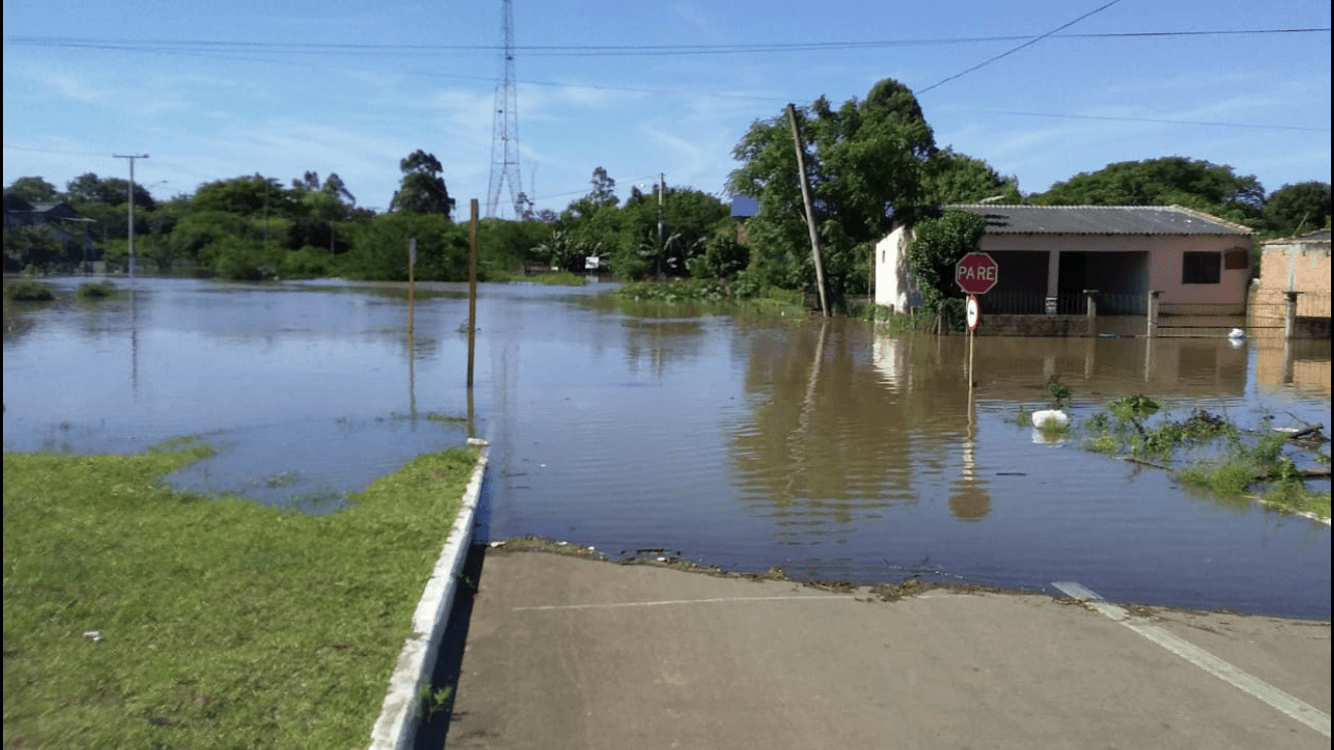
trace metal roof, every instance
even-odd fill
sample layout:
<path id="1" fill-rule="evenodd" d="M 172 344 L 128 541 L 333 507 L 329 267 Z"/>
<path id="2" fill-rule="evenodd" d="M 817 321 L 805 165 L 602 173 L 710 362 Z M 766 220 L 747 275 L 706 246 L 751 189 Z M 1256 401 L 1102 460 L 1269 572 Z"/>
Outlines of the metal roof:
<path id="1" fill-rule="evenodd" d="M 1331 239 L 1331 229 L 1328 228 L 1293 236 L 1268 240 L 1263 244 L 1319 243 L 1318 242 L 1330 243 Z"/>
<path id="2" fill-rule="evenodd" d="M 1049 206 L 970 204 L 945 206 L 951 210 L 962 210 L 983 215 L 987 218 L 986 233 L 997 234 L 1145 235 L 1229 235 L 1244 236 L 1254 234 L 1252 229 L 1208 214 L 1179 206 Z"/>

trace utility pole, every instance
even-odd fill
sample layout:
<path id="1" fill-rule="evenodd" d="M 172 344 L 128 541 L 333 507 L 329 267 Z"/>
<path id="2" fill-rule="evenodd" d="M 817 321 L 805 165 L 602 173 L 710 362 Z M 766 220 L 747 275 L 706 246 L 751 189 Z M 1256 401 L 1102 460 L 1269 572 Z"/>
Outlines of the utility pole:
<path id="1" fill-rule="evenodd" d="M 665 247 L 663 243 L 663 215 L 665 184 L 665 173 L 660 173 L 660 182 L 658 188 L 658 219 L 657 230 L 659 250 L 658 257 L 658 273 L 660 281 L 662 276 L 662 259 L 665 252 Z"/>
<path id="2" fill-rule="evenodd" d="M 128 211 L 129 274 L 132 282 L 135 276 L 134 214 L 134 202 L 135 194 L 134 168 L 136 159 L 149 159 L 149 154 L 135 155 L 119 155 L 113 154 L 113 158 L 124 158 L 129 160 L 130 169 Z"/>
<path id="3" fill-rule="evenodd" d="M 819 294 L 823 317 L 830 317 L 824 274 L 818 240 L 818 236 L 804 163 L 804 150 L 793 104 L 788 103 L 787 110 L 793 134 L 802 193 L 814 260 Z"/>

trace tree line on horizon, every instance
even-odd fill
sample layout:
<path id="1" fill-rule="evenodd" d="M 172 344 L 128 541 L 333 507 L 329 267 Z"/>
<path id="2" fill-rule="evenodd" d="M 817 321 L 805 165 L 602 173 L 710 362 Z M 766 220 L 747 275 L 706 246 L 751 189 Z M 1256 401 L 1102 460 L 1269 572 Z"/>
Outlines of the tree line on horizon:
<path id="1" fill-rule="evenodd" d="M 982 201 L 1042 205 L 1183 205 L 1253 228 L 1261 239 L 1328 227 L 1331 211 L 1331 184 L 1310 180 L 1267 193 L 1255 176 L 1238 174 L 1231 166 L 1178 156 L 1115 163 L 1056 184 L 1043 193 L 1024 195 L 1014 176 L 1002 176 L 983 160 L 938 145 L 911 89 L 892 79 L 883 79 L 862 99 L 854 97 L 836 107 L 824 97 L 796 109 L 828 287 L 835 299 L 868 293 L 870 248 L 896 224 L 940 221 L 941 206 Z M 418 240 L 417 279 L 456 281 L 467 278 L 468 227 L 454 220 L 455 206 L 436 156 L 420 149 L 400 160 L 401 183 L 385 213 L 363 208 L 339 175 L 308 172 L 288 183 L 258 174 L 203 183 L 192 193 L 157 202 L 141 184 L 134 187 L 136 256 L 164 272 L 181 263 L 234 281 L 333 276 L 364 280 L 406 280 L 408 242 Z M 789 118 L 785 112 L 754 122 L 732 152 L 740 166 L 729 176 L 728 193 L 755 198 L 760 209 L 741 233 L 722 199 L 686 186 L 664 186 L 661 197 L 634 187 L 624 203 L 615 194 L 615 180 L 600 166 L 593 170 L 589 191 L 560 212 L 527 210 L 516 220 L 482 219 L 478 231 L 479 269 L 483 280 L 509 278 L 529 264 L 582 272 L 586 257 L 594 256 L 621 279 L 748 277 L 758 285 L 814 292 L 814 271 Z M 127 257 L 129 181 L 88 173 L 68 182 L 63 192 L 40 177 L 19 177 L 4 192 L 29 203 L 64 201 L 89 220 L 91 237 L 113 264 Z M 63 233 L 5 222 L 4 267 L 8 273 L 28 266 L 70 271 L 81 262 L 85 248 L 82 228 Z"/>

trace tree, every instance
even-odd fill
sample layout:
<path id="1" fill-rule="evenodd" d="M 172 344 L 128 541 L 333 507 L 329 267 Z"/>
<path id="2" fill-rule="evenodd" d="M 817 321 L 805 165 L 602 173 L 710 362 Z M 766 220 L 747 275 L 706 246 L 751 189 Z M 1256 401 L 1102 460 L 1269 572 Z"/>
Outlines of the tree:
<path id="1" fill-rule="evenodd" d="M 1279 234 L 1288 235 L 1324 228 L 1331 217 L 1332 196 L 1331 184 L 1322 182 L 1310 181 L 1294 184 L 1286 184 L 1271 194 L 1265 205 L 1264 213 L 1269 229 Z"/>
<path id="2" fill-rule="evenodd" d="M 293 192 L 282 187 L 277 179 L 264 177 L 257 173 L 251 176 L 245 176 L 211 182 L 200 186 L 191 201 L 192 209 L 198 211 L 219 211 L 244 216 L 278 216 L 291 217 L 300 204 Z"/>
<path id="3" fill-rule="evenodd" d="M 94 173 L 86 173 L 67 183 L 66 197 L 72 204 L 89 203 L 103 203 L 113 206 L 125 205 L 129 199 L 129 181 L 121 178 L 100 178 Z M 156 202 L 148 191 L 141 185 L 136 183 L 134 191 L 135 206 L 150 210 L 156 209 Z"/>
<path id="4" fill-rule="evenodd" d="M 1014 176 L 1003 177 L 983 160 L 973 158 L 947 147 L 935 153 L 928 161 L 924 175 L 924 190 L 927 201 L 934 205 L 974 203 L 986 199 L 996 198 L 1005 203 L 1019 203 L 1021 199 L 1017 180 Z"/>
<path id="5" fill-rule="evenodd" d="M 828 286 L 834 298 L 866 291 L 870 244 L 884 236 L 896 221 L 911 222 L 930 205 L 924 187 L 925 169 L 936 149 L 934 137 L 911 90 L 893 79 L 883 79 L 874 85 L 864 100 L 850 99 L 835 111 L 824 97 L 797 111 L 807 163 L 807 179 L 812 186 L 814 209 Z M 757 198 L 761 211 L 746 224 L 756 270 L 765 282 L 788 288 L 814 289 L 814 272 L 790 125 L 786 114 L 754 123 L 734 150 L 734 157 L 743 164 L 728 178 L 731 192 Z"/>
<path id="6" fill-rule="evenodd" d="M 29 203 L 50 202 L 58 201 L 60 197 L 56 187 L 40 177 L 22 177 L 15 180 L 4 192 L 19 198 Z"/>
<path id="7" fill-rule="evenodd" d="M 1114 163 L 1096 172 L 1079 174 L 1067 181 L 1055 184 L 1045 193 L 1031 197 L 1032 202 L 1041 205 L 1123 205 L 1144 206 L 1177 204 L 1207 212 L 1232 221 L 1254 225 L 1260 222 L 1266 192 L 1254 175 L 1237 175 L 1232 167 L 1176 156 L 1149 160 Z"/>
<path id="8" fill-rule="evenodd" d="M 963 256 L 976 248 L 985 228 L 985 216 L 964 211 L 948 211 L 938 217 L 921 220 L 914 225 L 914 238 L 907 251 L 916 284 L 923 298 L 923 306 L 926 310 L 944 314 L 954 328 L 962 313 L 962 305 L 954 277 L 954 267 Z"/>
<path id="9" fill-rule="evenodd" d="M 394 193 L 390 206 L 390 212 L 425 215 L 430 214 L 439 214 L 449 218 L 455 205 L 455 200 L 450 197 L 442 175 L 443 167 L 434 155 L 419 149 L 399 162 L 403 174 L 400 189 Z"/>

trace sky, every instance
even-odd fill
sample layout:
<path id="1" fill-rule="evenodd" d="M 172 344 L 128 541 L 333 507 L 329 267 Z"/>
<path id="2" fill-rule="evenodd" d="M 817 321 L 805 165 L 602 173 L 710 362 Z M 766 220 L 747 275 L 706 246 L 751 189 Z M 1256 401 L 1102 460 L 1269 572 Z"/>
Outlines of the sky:
<path id="1" fill-rule="evenodd" d="M 1115 162 L 1182 156 L 1231 166 L 1272 192 L 1285 184 L 1331 180 L 1331 4 L 1322 0 L 944 0 L 932 3 L 760 0 L 633 2 L 605 0 L 511 1 L 520 186 L 538 209 L 560 210 L 589 191 L 593 169 L 603 167 L 624 199 L 635 185 L 649 193 L 657 179 L 724 197 L 736 145 L 753 122 L 782 116 L 785 105 L 862 98 L 882 78 L 894 78 L 915 91 L 938 144 L 986 161 L 1028 194 Z M 288 185 L 308 171 L 338 174 L 361 206 L 386 211 L 401 176 L 399 161 L 419 148 L 438 157 L 460 221 L 475 197 L 486 216 L 493 158 L 498 83 L 502 81 L 502 0 L 367 3 L 342 0 L 231 0 L 211 4 L 153 0 L 46 1 L 6 0 L 3 4 L 3 183 L 38 175 L 62 190 L 76 176 L 129 177 L 129 161 L 112 155 L 149 154 L 135 163 L 135 179 L 160 199 L 193 192 L 202 183 L 259 173 Z M 495 214 L 515 215 L 506 182 Z"/>

